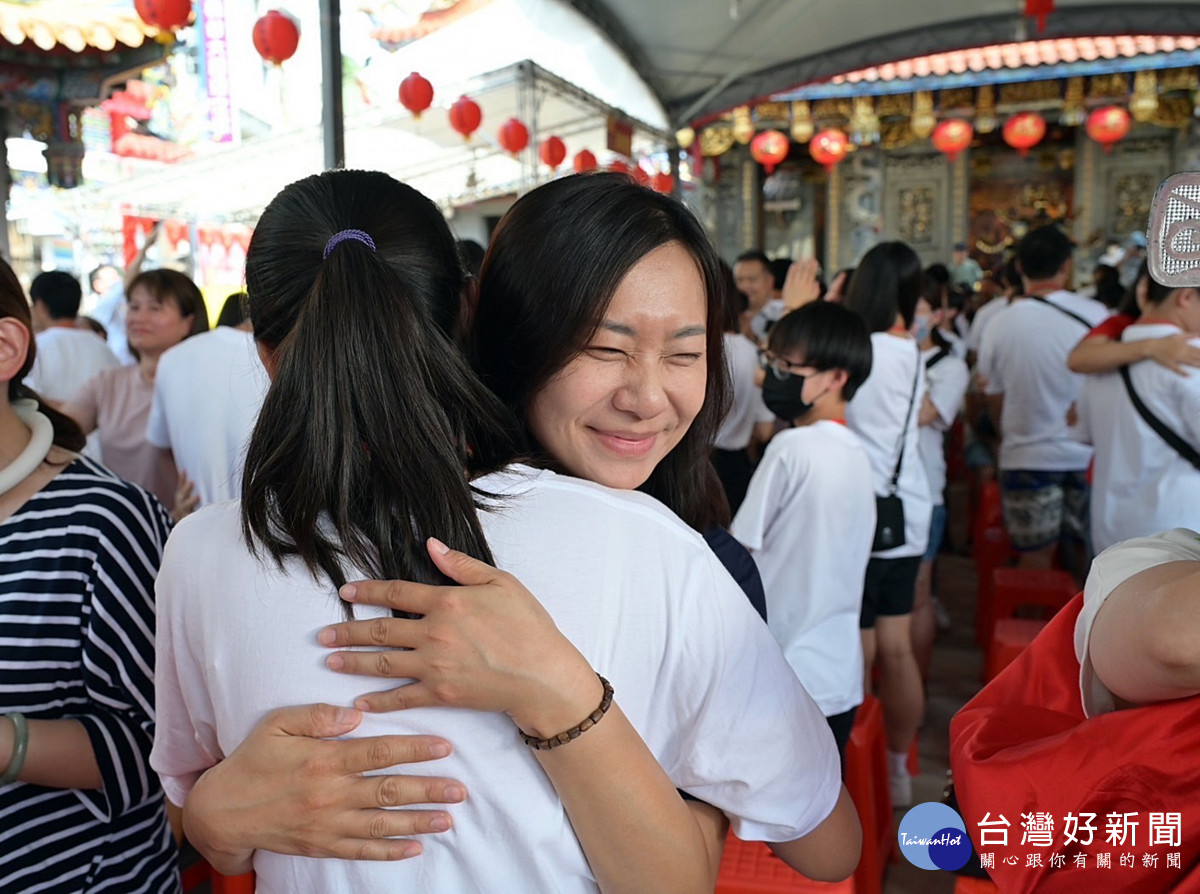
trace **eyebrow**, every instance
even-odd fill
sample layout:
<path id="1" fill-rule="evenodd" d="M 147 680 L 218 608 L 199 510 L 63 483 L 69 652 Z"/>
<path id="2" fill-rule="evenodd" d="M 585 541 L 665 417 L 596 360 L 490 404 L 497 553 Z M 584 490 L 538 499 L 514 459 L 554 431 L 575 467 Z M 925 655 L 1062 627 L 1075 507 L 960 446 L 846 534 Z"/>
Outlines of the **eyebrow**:
<path id="1" fill-rule="evenodd" d="M 705 325 L 695 325 L 685 327 L 669 335 L 669 340 L 676 340 L 705 335 L 707 331 Z M 612 333 L 629 337 L 636 337 L 636 332 L 632 327 L 606 320 L 601 323 L 601 328 Z"/>

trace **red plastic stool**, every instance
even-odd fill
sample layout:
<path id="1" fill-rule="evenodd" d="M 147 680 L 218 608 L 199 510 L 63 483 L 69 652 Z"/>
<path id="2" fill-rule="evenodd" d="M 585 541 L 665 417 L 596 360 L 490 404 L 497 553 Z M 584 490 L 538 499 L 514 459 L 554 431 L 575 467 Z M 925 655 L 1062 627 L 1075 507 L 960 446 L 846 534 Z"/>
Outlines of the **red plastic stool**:
<path id="1" fill-rule="evenodd" d="M 990 603 L 984 622 L 984 643 L 990 644 L 996 622 L 1001 619 L 1015 617 L 1017 609 L 1023 606 L 1036 606 L 1049 610 L 1047 618 L 1072 599 L 1078 591 L 1074 578 L 1065 571 L 1015 568 L 996 568 L 993 573 L 993 583 Z"/>
<path id="2" fill-rule="evenodd" d="M 987 645 L 986 635 L 988 620 L 993 615 L 993 603 L 992 596 L 994 571 L 1006 567 L 1016 556 L 1004 526 L 992 526 L 984 529 L 980 532 L 974 548 L 974 558 L 977 576 L 976 643 L 981 646 Z"/>
<path id="3" fill-rule="evenodd" d="M 880 894 L 885 869 L 897 846 L 893 825 L 886 738 L 881 702 L 873 696 L 867 696 L 857 712 L 846 750 L 846 766 L 845 785 L 856 807 L 862 829 L 862 855 L 854 876 L 856 894 Z"/>
<path id="4" fill-rule="evenodd" d="M 991 528 L 1004 529 L 1003 512 L 1000 487 L 998 481 L 991 479 L 980 483 L 977 503 L 974 509 L 971 521 L 973 552 L 977 551 L 984 539 L 983 532 Z"/>
<path id="5" fill-rule="evenodd" d="M 727 837 L 716 885 L 716 894 L 856 894 L 854 878 L 835 883 L 817 882 L 808 879 L 793 870 L 777 857 L 762 842 L 743 842 L 730 832 Z"/>
<path id="6" fill-rule="evenodd" d="M 185 893 L 194 891 L 208 882 L 210 894 L 254 894 L 256 888 L 254 872 L 236 876 L 225 876 L 218 873 L 204 860 L 199 861 L 185 868 L 182 875 L 182 889 Z"/>
<path id="7" fill-rule="evenodd" d="M 983 879 L 961 876 L 957 879 L 953 894 L 999 894 L 1000 889 L 993 882 L 988 879 Z"/>
<path id="8" fill-rule="evenodd" d="M 1035 639 L 1047 622 L 1040 620 L 1006 618 L 997 620 L 988 650 L 984 674 L 984 682 L 990 681 L 1019 656 L 1022 651 Z"/>

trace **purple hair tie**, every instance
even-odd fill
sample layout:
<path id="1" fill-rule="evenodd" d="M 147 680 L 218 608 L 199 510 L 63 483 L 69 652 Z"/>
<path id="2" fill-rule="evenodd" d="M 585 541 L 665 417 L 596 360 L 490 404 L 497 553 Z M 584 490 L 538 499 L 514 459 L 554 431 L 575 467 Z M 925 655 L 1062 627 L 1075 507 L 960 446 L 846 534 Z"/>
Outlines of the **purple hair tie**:
<path id="1" fill-rule="evenodd" d="M 359 241 L 367 245 L 372 251 L 376 251 L 376 246 L 370 235 L 363 230 L 350 228 L 342 230 L 336 233 L 330 238 L 325 247 L 323 253 L 323 259 L 327 259 L 335 247 L 342 242 L 349 240 L 354 240 Z"/>

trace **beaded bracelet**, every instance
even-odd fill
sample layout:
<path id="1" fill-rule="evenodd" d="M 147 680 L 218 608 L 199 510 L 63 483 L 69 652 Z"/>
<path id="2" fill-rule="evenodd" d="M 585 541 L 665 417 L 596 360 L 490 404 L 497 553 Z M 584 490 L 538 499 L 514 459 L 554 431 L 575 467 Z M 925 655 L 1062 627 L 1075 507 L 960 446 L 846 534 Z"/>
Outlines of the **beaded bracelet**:
<path id="1" fill-rule="evenodd" d="M 28 726 L 25 717 L 19 713 L 5 714 L 12 723 L 15 737 L 13 751 L 8 766 L 0 778 L 0 786 L 6 785 L 16 780 L 21 771 L 24 764 L 28 746 Z"/>
<path id="2" fill-rule="evenodd" d="M 567 743 L 575 739 L 598 723 L 611 706 L 614 694 L 614 689 L 608 680 L 597 673 L 598 678 L 603 685 L 603 695 L 600 703 L 596 710 L 576 726 L 549 738 L 542 739 L 519 732 L 525 744 L 538 750 L 548 750 Z"/>

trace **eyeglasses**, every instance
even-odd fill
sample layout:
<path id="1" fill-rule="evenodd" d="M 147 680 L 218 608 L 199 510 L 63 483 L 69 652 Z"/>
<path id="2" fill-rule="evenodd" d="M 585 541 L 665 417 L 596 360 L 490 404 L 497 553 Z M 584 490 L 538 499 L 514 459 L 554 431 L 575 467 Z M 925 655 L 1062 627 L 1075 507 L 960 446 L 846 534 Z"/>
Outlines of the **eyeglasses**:
<path id="1" fill-rule="evenodd" d="M 772 352 L 764 349 L 758 349 L 758 362 L 763 369 L 768 370 L 779 380 L 785 380 L 794 375 L 801 375 L 801 371 L 807 367 L 803 364 L 794 363 L 783 358 L 775 356 Z"/>

